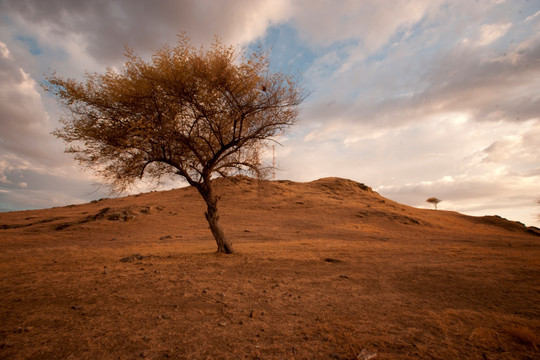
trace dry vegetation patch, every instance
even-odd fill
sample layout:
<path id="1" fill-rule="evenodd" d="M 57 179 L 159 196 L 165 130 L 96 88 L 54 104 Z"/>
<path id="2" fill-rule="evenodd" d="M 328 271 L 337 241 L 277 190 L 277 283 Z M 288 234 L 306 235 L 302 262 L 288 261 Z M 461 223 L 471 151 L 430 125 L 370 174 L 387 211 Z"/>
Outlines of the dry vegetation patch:
<path id="1" fill-rule="evenodd" d="M 238 178 L 236 182 L 218 183 L 222 195 L 224 228 L 235 242 L 238 254 L 218 255 L 203 216 L 204 206 L 191 188 L 154 193 L 48 210 L 0 214 L 0 245 L 0 358 L 26 359 L 51 358 L 106 359 L 130 358 L 223 359 L 533 359 L 539 358 L 540 311 L 539 304 L 540 283 L 539 238 L 520 228 L 509 229 L 454 213 L 414 209 L 391 201 L 352 182 L 332 179 L 302 184 L 288 182 L 264 183 Z M 72 224 L 60 231 L 54 228 L 63 223 Z M 408 225 L 394 219 L 396 215 L 408 220 Z M 124 222 L 123 214 L 135 217 Z"/>

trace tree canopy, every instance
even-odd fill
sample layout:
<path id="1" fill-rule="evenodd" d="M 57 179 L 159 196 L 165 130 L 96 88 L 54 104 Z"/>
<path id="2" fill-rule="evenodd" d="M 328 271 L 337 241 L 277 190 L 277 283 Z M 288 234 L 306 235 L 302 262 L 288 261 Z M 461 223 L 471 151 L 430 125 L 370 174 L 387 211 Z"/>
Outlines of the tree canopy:
<path id="1" fill-rule="evenodd" d="M 53 133 L 68 144 L 66 151 L 74 154 L 79 163 L 96 171 L 116 190 L 124 190 L 145 176 L 155 181 L 177 174 L 198 190 L 208 206 L 207 218 L 218 245 L 218 251 L 229 252 L 220 243 L 210 218 L 217 222 L 217 199 L 212 186 L 212 179 L 218 176 L 227 176 L 246 171 L 258 174 L 263 170 L 260 160 L 260 154 L 266 143 L 284 132 L 295 123 L 299 105 L 305 97 L 305 91 L 300 87 L 298 78 L 278 72 L 270 72 L 267 54 L 261 50 L 249 54 L 215 40 L 209 49 L 193 47 L 187 37 L 181 35 L 176 46 L 166 45 L 154 53 L 150 61 L 146 61 L 127 48 L 125 53 L 127 60 L 119 72 L 109 67 L 104 74 L 87 73 L 83 82 L 63 78 L 55 74 L 48 77 L 45 89 L 56 96 L 68 110 L 69 116 L 61 120 L 63 126 Z"/>
<path id="2" fill-rule="evenodd" d="M 437 204 L 441 202 L 442 200 L 439 199 L 435 197 L 431 197 L 429 198 L 425 201 L 434 205 L 435 209 L 437 209 Z"/>

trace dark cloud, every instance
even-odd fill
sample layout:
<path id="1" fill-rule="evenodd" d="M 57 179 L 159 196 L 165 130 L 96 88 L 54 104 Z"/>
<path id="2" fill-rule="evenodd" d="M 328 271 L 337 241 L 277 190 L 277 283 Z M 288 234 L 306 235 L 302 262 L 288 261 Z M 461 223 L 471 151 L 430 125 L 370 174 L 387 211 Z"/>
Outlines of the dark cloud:
<path id="1" fill-rule="evenodd" d="M 56 0 L 52 1 L 30 0 L 3 1 L 2 10 L 19 16 L 28 23 L 42 28 L 53 34 L 64 36 L 78 35 L 83 39 L 87 53 L 98 61 L 105 64 L 113 64 L 122 58 L 124 44 L 134 48 L 139 52 L 149 52 L 176 40 L 176 34 L 187 32 L 195 43 L 206 43 L 216 36 L 222 37 L 225 41 L 242 43 L 263 35 L 270 22 L 280 20 L 286 15 L 283 11 L 286 1 L 265 2 L 248 0 L 214 1 L 207 0 L 195 1 L 162 0 L 158 2 L 146 0 L 125 0 L 109 1 L 105 0 L 85 1 Z"/>

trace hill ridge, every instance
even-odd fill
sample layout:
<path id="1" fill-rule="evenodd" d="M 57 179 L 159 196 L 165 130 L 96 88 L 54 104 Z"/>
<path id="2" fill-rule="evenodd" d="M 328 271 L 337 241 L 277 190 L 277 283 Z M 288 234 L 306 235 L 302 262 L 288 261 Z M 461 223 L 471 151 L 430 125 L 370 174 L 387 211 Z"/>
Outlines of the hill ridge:
<path id="1" fill-rule="evenodd" d="M 220 208 L 225 221 L 225 229 L 236 226 L 234 218 L 239 217 L 246 228 L 250 222 L 242 218 L 242 213 L 249 214 L 252 222 L 264 233 L 264 222 L 258 218 L 271 216 L 272 212 L 287 213 L 289 218 L 272 226 L 300 227 L 305 226 L 314 218 L 335 218 L 334 225 L 325 224 L 324 220 L 318 219 L 309 227 L 341 227 L 357 233 L 389 232 L 394 233 L 417 231 L 423 230 L 433 232 L 447 231 L 474 232 L 499 229 L 505 232 L 540 235 L 540 229 L 496 216 L 475 217 L 451 211 L 416 208 L 396 202 L 381 195 L 365 184 L 353 180 L 336 177 L 327 177 L 307 182 L 257 180 L 246 176 L 238 176 L 228 179 L 216 179 L 216 188 L 221 197 Z M 189 217 L 203 230 L 207 228 L 203 217 L 204 207 L 195 188 L 189 187 L 95 200 L 89 203 L 39 210 L 32 210 L 0 214 L 0 230 L 37 228 L 50 231 L 57 231 L 87 228 L 90 224 L 101 221 L 118 222 L 133 222 L 142 221 L 152 227 L 151 219 L 159 213 L 162 218 L 186 217 L 185 211 L 189 212 Z"/>

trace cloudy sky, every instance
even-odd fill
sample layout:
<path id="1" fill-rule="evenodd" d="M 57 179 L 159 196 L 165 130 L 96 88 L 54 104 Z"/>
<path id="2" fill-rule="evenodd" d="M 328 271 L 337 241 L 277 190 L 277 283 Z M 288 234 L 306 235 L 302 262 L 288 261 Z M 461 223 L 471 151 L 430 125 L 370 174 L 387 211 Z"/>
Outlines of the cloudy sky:
<path id="1" fill-rule="evenodd" d="M 217 34 L 227 43 L 248 49 L 260 43 L 270 51 L 273 70 L 303 74 L 304 84 L 312 93 L 303 105 L 298 124 L 277 148 L 278 178 L 305 181 L 330 176 L 349 178 L 367 184 L 388 198 L 413 206 L 428 207 L 425 198 L 435 196 L 443 200 L 438 208 L 476 215 L 496 214 L 531 225 L 538 225 L 540 189 L 540 4 L 539 0 L 421 0 L 417 1 L 357 0 L 344 1 L 304 0 L 159 0 L 80 0 L 0 0 L 0 212 L 65 205 L 107 196 L 91 173 L 83 172 L 63 150 L 63 144 L 49 133 L 57 127 L 63 110 L 39 87 L 45 75 L 54 71 L 63 76 L 81 79 L 85 71 L 96 72 L 122 64 L 124 43 L 145 57 L 166 43 L 175 43 L 177 33 L 187 32 L 195 45 L 205 45 Z"/>

